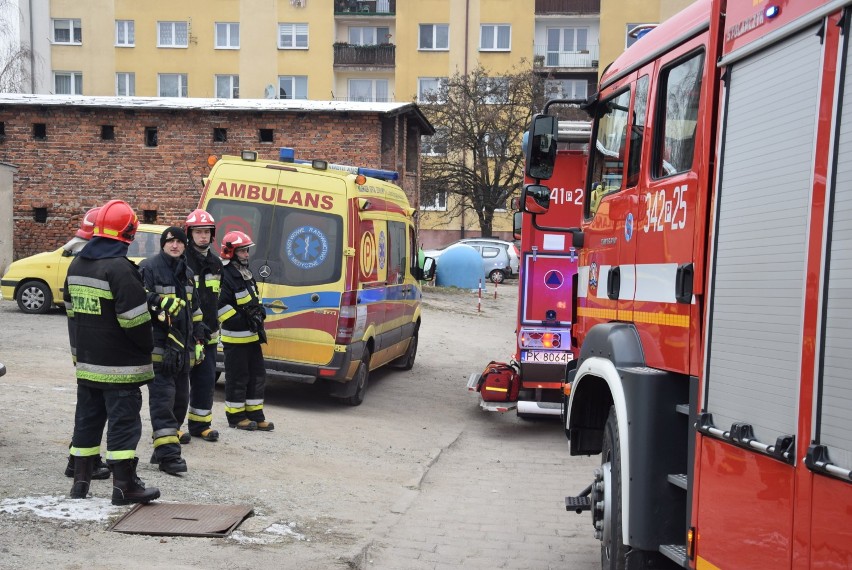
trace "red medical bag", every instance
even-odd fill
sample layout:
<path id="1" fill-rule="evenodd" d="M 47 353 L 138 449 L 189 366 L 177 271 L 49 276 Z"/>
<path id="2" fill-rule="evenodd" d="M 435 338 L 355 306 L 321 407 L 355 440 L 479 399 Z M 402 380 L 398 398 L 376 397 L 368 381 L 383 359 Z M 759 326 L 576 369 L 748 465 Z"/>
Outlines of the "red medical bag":
<path id="1" fill-rule="evenodd" d="M 501 362 L 492 361 L 488 364 L 480 377 L 477 387 L 484 401 L 509 402 L 517 401 L 520 384 L 519 374 L 515 368 L 509 364 Z"/>

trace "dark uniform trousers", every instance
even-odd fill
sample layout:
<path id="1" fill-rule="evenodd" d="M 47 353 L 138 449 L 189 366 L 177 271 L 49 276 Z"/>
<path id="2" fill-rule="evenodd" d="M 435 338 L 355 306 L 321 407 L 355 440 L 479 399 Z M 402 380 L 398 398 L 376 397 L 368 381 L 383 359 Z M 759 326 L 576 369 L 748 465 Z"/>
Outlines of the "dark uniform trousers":
<path id="1" fill-rule="evenodd" d="M 104 427 L 107 423 L 107 460 L 130 459 L 126 457 L 111 458 L 108 450 L 135 450 L 141 437 L 142 425 L 140 414 L 142 403 L 142 396 L 140 387 L 103 389 L 77 384 L 77 403 L 75 415 L 75 427 L 73 437 L 73 447 L 83 449 L 100 447 Z"/>
<path id="2" fill-rule="evenodd" d="M 213 398 L 216 379 L 216 366 L 217 344 L 207 344 L 204 351 L 205 356 L 203 361 L 191 369 L 190 376 L 190 388 L 189 403 L 193 410 L 206 410 L 208 418 L 212 413 Z M 211 422 L 194 420 L 191 415 L 188 421 L 188 429 L 191 434 L 198 435 L 205 430 L 210 428 Z"/>
<path id="3" fill-rule="evenodd" d="M 176 433 L 185 419 L 189 402 L 189 371 L 186 365 L 172 376 L 164 374 L 159 363 L 155 363 L 154 368 L 155 375 L 154 379 L 149 385 L 149 407 L 155 444 L 155 454 L 159 460 L 181 457 L 181 447 Z"/>
<path id="4" fill-rule="evenodd" d="M 245 418 L 258 422 L 265 421 L 263 409 L 263 403 L 265 388 L 265 369 L 261 343 L 257 342 L 242 344 L 224 344 L 224 361 L 226 376 L 225 398 L 227 402 L 246 402 L 245 415 L 226 413 L 229 424 L 237 423 Z"/>

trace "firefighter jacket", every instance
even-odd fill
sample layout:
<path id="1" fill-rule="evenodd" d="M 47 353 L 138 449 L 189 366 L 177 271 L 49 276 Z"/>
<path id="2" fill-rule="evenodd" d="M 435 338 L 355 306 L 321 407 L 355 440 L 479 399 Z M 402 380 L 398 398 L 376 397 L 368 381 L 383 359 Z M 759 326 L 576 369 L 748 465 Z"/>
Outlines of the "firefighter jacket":
<path id="1" fill-rule="evenodd" d="M 220 291 L 222 271 L 223 266 L 219 258 L 212 253 L 208 247 L 206 253 L 201 253 L 189 244 L 186 255 L 187 265 L 193 270 L 198 303 L 203 315 L 202 321 L 210 331 L 210 336 L 206 344 L 214 345 L 218 344 L 219 333 L 218 308 L 218 299 Z"/>
<path id="2" fill-rule="evenodd" d="M 219 304 L 218 317 L 221 324 L 221 341 L 225 344 L 244 344 L 261 341 L 265 336 L 261 314 L 265 317 L 265 312 L 260 303 L 256 281 L 251 277 L 246 277 L 240 272 L 236 262 L 224 262 L 222 278 L 222 286 L 219 298 Z"/>
<path id="3" fill-rule="evenodd" d="M 152 364 L 152 326 L 147 304 L 146 292 L 135 264 L 126 258 L 127 244 L 115 240 L 95 237 L 70 264 L 64 286 L 63 298 L 68 318 L 69 339 L 78 383 L 99 388 L 124 388 L 144 385 L 154 378 Z"/>
<path id="4" fill-rule="evenodd" d="M 184 258 L 174 258 L 163 251 L 142 261 L 139 268 L 145 288 L 148 292 L 148 305 L 153 317 L 153 337 L 154 341 L 153 356 L 154 363 L 162 363 L 164 355 L 168 349 L 179 350 L 189 358 L 190 366 L 194 366 L 194 345 L 197 339 L 202 341 L 206 336 L 206 328 L 202 322 L 202 314 L 195 291 L 195 284 L 192 270 L 188 267 Z M 160 302 L 163 297 L 175 297 L 183 300 L 187 304 L 177 314 L 171 315 L 161 310 Z"/>

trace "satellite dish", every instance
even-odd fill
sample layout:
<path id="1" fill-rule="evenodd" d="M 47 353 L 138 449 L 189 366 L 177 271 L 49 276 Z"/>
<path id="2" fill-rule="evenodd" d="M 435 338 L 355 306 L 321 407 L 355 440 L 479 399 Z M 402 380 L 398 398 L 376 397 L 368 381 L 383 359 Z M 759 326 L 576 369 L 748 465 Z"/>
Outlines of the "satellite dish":
<path id="1" fill-rule="evenodd" d="M 268 99 L 274 99 L 276 98 L 276 94 L 275 87 L 271 84 L 270 84 L 266 86 L 265 91 L 265 98 Z"/>

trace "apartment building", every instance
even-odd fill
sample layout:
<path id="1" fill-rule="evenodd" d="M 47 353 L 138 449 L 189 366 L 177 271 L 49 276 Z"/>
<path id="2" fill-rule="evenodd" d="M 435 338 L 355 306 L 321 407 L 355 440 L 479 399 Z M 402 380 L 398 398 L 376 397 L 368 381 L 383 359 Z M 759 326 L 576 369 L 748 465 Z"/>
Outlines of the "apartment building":
<path id="1" fill-rule="evenodd" d="M 685 0 L 196 0 L 169 1 L 161 0 L 30 0 L 21 3 L 21 44 L 33 47 L 30 92 L 76 95 L 225 98 L 264 98 L 390 102 L 416 101 L 445 78 L 482 66 L 496 77 L 525 60 L 531 62 L 535 71 L 545 76 L 552 96 L 579 98 L 593 93 L 599 72 L 631 41 L 627 32 L 656 22 L 689 1 Z M 420 226 L 448 230 L 446 242 L 479 232 L 471 215 L 467 221 L 441 219 L 447 198 L 438 196 L 433 204 L 425 204 Z M 512 216 L 507 212 L 494 225 L 498 236 L 510 238 Z M 427 140 L 423 150 L 433 152 Z"/>

